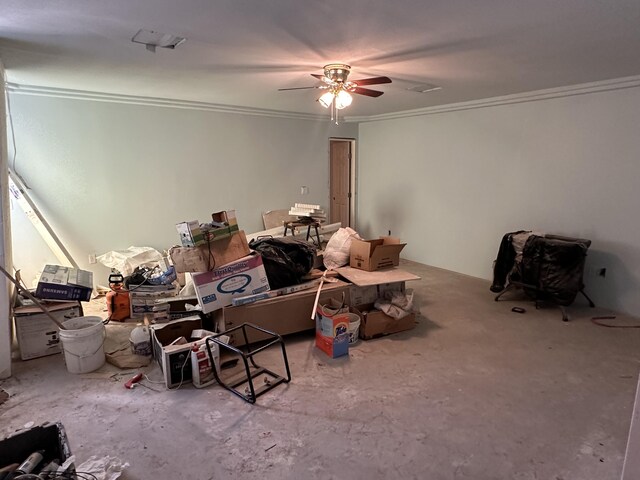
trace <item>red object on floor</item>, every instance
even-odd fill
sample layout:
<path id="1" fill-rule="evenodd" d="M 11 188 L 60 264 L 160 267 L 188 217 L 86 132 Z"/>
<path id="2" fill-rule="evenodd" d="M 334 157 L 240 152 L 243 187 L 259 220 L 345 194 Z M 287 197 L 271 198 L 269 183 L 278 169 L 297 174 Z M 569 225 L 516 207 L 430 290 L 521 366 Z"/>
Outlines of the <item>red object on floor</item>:
<path id="1" fill-rule="evenodd" d="M 136 383 L 137 383 L 141 380 L 143 376 L 141 372 L 133 377 L 124 384 L 125 389 L 133 389 Z"/>

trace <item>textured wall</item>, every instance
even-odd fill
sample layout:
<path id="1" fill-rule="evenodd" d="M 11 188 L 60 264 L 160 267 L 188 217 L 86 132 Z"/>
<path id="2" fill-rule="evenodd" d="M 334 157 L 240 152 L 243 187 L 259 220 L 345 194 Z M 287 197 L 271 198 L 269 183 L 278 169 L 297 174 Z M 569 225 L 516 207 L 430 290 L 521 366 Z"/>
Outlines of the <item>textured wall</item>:
<path id="1" fill-rule="evenodd" d="M 585 237 L 593 241 L 587 262 L 586 288 L 598 304 L 640 315 L 640 226 L 638 220 L 640 163 L 640 88 L 619 90 L 360 124 L 359 136 L 359 228 L 370 237 L 391 231 L 408 242 L 403 254 L 409 259 L 483 278 L 490 278 L 500 239 L 503 233 L 520 229 L 538 229 L 551 233 Z M 598 277 L 594 272 L 601 267 L 607 268 L 606 278 Z"/>
<path id="2" fill-rule="evenodd" d="M 17 169 L 31 188 L 30 194 L 81 267 L 95 269 L 97 283 L 106 284 L 106 268 L 88 266 L 88 255 L 135 245 L 167 249 L 178 241 L 174 223 L 195 219 L 206 222 L 214 211 L 236 209 L 241 228 L 249 232 L 262 230 L 262 210 L 288 207 L 295 201 L 328 205 L 328 140 L 330 136 L 354 136 L 358 126 L 346 124 L 336 128 L 327 121 L 299 120 L 193 110 L 24 95 L 12 93 L 10 97 L 17 150 Z M 15 266 L 23 269 L 26 279 L 32 278 L 45 262 L 57 262 L 16 206 L 12 205 Z M 309 187 L 309 195 L 299 195 L 302 184 Z"/>

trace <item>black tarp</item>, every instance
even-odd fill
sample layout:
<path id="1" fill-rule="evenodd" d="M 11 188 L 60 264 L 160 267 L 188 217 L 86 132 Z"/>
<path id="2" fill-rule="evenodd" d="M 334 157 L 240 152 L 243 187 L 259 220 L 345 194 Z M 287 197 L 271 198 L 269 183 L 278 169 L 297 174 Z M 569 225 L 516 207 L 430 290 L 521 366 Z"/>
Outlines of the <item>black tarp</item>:
<path id="1" fill-rule="evenodd" d="M 531 235 L 524 246 L 522 260 L 511 276 L 511 280 L 523 283 L 525 292 L 535 299 L 551 301 L 560 305 L 570 305 L 574 301 L 577 294 L 583 287 L 583 276 L 586 253 L 590 244 L 590 240 L 549 235 L 543 236 Z"/>
<path id="2" fill-rule="evenodd" d="M 311 243 L 290 237 L 276 238 L 267 237 L 255 240 L 249 243 L 250 248 L 261 254 L 270 286 L 273 290 L 301 283 L 302 277 L 310 271 L 313 266 L 316 249 Z"/>

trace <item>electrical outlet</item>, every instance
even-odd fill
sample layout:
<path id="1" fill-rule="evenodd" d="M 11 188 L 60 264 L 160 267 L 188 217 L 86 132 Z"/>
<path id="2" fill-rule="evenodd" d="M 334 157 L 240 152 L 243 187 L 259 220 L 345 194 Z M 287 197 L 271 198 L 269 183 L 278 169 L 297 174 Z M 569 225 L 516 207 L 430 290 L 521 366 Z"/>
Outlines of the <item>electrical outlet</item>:
<path id="1" fill-rule="evenodd" d="M 306 186 L 301 186 L 300 189 L 300 194 L 303 195 L 308 195 L 309 191 L 308 187 Z"/>
<path id="2" fill-rule="evenodd" d="M 94 253 L 90 253 L 88 256 L 88 260 L 89 264 L 96 264 L 97 262 L 96 258 L 96 254 Z"/>

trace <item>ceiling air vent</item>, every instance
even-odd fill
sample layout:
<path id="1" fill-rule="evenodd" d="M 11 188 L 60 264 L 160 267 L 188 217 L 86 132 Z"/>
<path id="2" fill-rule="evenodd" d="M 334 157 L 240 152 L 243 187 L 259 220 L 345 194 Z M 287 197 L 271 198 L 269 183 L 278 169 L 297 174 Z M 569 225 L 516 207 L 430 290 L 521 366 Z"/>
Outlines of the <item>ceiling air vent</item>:
<path id="1" fill-rule="evenodd" d="M 183 43 L 186 39 L 183 37 L 176 36 L 150 30 L 141 29 L 131 38 L 132 42 L 145 45 L 146 49 L 152 52 L 155 52 L 157 47 L 163 48 L 174 49 L 179 45 Z"/>

